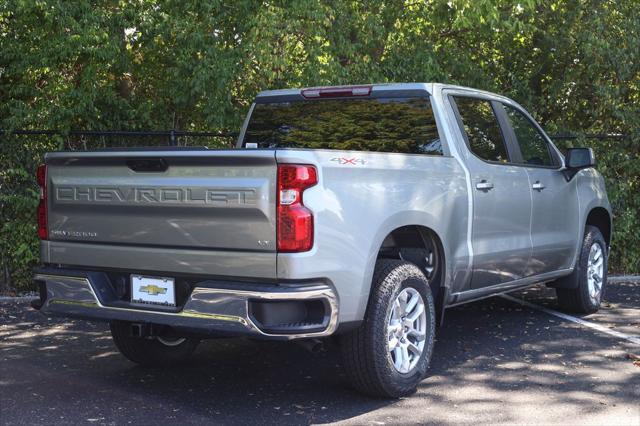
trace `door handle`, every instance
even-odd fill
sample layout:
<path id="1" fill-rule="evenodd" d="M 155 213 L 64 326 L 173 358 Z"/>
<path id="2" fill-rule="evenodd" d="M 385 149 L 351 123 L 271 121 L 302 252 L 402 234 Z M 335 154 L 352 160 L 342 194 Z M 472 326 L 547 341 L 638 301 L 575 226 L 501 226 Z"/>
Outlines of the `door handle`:
<path id="1" fill-rule="evenodd" d="M 477 183 L 476 184 L 476 189 L 483 191 L 487 191 L 492 189 L 494 186 L 492 183 L 487 181 L 483 179 L 483 180 Z"/>
<path id="2" fill-rule="evenodd" d="M 538 181 L 531 185 L 533 190 L 542 191 L 545 187 L 546 186 L 539 181 Z"/>

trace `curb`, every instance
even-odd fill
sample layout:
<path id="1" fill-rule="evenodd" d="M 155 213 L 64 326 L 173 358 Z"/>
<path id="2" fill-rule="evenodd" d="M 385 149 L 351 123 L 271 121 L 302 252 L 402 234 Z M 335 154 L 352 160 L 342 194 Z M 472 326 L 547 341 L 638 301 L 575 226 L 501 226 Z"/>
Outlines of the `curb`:
<path id="1" fill-rule="evenodd" d="M 14 297 L 0 296 L 0 302 L 21 302 L 34 300 L 39 298 L 39 296 L 31 295 L 27 296 L 18 296 Z"/>
<path id="2" fill-rule="evenodd" d="M 608 283 L 609 282 L 615 283 L 628 282 L 633 282 L 640 281 L 640 275 L 624 275 L 622 276 L 612 276 L 607 278 Z"/>

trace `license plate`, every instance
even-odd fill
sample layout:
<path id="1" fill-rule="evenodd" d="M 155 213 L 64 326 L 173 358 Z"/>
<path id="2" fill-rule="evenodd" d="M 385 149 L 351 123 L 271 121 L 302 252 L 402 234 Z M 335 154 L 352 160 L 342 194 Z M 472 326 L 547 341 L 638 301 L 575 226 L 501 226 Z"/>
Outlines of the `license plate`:
<path id="1" fill-rule="evenodd" d="M 175 281 L 173 278 L 159 277 L 153 277 L 137 275 L 131 275 L 131 299 L 132 303 L 146 304 L 168 306 L 176 306 L 175 295 Z"/>

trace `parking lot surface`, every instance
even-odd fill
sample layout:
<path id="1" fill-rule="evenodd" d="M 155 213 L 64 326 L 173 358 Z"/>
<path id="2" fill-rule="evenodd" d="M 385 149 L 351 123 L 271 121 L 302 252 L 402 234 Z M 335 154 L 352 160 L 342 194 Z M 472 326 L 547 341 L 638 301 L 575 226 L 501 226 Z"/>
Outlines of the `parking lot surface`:
<path id="1" fill-rule="evenodd" d="M 640 425 L 640 362 L 634 363 L 634 355 L 640 355 L 640 346 L 628 340 L 610 335 L 500 297 L 495 297 L 448 310 L 438 337 L 429 377 L 423 381 L 415 395 L 398 400 L 367 399 L 350 389 L 341 371 L 339 356 L 330 344 L 324 352 L 312 353 L 293 343 L 251 341 L 243 339 L 205 341 L 189 364 L 169 369 L 145 369 L 136 366 L 117 353 L 105 324 L 45 317 L 29 308 L 27 302 L 0 301 L 0 424 L 149 424 L 182 423 L 269 424 L 276 423 L 311 424 L 341 422 L 345 424 L 547 424 Z M 640 283 L 611 283 L 601 313 L 582 318 L 629 336 L 640 336 Z M 513 296 L 555 310 L 553 291 L 542 287 L 513 294 Z"/>

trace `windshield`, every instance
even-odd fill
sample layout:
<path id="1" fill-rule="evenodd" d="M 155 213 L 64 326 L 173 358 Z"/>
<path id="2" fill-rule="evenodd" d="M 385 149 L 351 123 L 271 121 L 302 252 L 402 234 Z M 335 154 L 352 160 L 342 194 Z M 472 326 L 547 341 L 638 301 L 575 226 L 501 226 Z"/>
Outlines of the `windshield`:
<path id="1" fill-rule="evenodd" d="M 246 147 L 248 143 L 261 148 L 301 148 L 413 153 L 436 155 L 442 155 L 442 149 L 429 97 L 398 97 L 388 98 L 305 100 L 256 104 L 251 115 L 241 146 Z"/>

